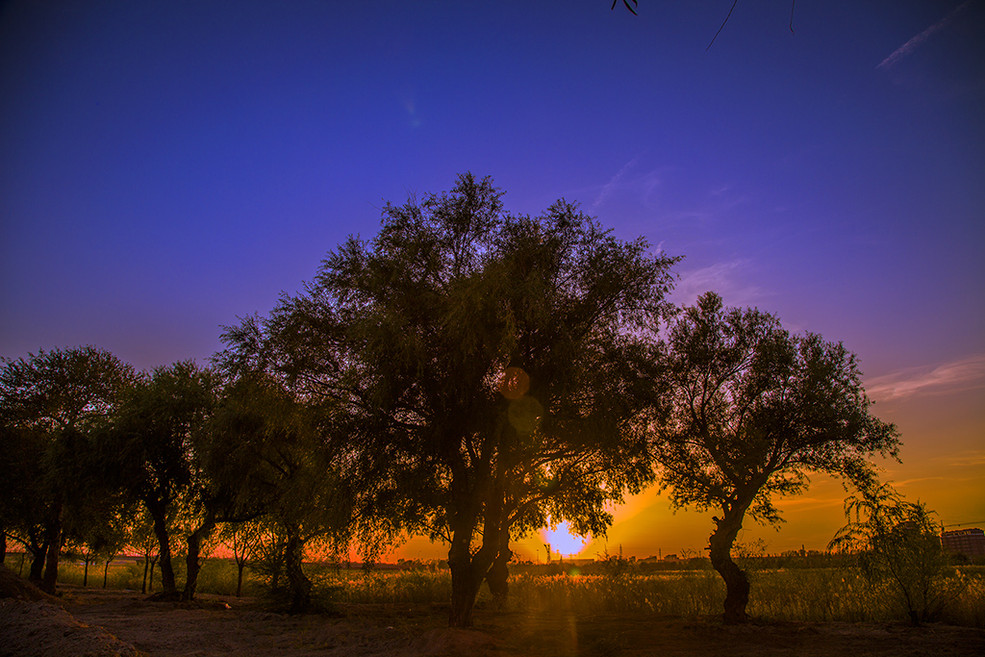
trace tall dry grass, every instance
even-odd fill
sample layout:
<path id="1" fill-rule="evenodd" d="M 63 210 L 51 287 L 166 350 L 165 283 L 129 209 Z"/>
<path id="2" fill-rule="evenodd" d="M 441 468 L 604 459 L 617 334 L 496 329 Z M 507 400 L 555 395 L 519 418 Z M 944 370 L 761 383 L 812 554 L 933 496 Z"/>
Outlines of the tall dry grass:
<path id="1" fill-rule="evenodd" d="M 576 568 L 564 571 L 517 567 L 510 580 L 509 610 L 567 613 L 592 614 L 642 613 L 681 617 L 713 616 L 720 614 L 725 591 L 721 578 L 712 571 L 621 572 L 614 574 L 580 574 Z M 767 620 L 873 622 L 905 620 L 905 614 L 884 584 L 872 584 L 857 571 L 846 568 L 801 568 L 750 571 L 752 589 L 748 611 L 752 616 Z M 334 603 L 447 604 L 451 593 L 451 579 L 448 570 L 381 570 L 366 572 L 311 564 L 306 567 L 320 598 Z M 964 566 L 958 570 L 960 590 L 940 616 L 944 623 L 985 628 L 985 566 Z M 233 596 L 236 583 L 236 566 L 225 559 L 206 560 L 199 577 L 198 592 Z M 141 562 L 113 563 L 109 571 L 108 587 L 139 590 L 143 572 Z M 66 563 L 60 569 L 59 582 L 82 585 L 82 566 Z M 263 585 L 248 572 L 243 586 L 246 596 L 261 593 Z M 89 587 L 102 587 L 102 565 L 90 569 Z M 491 601 L 484 586 L 476 604 L 481 608 Z M 183 564 L 176 563 L 179 587 L 183 579 Z M 155 579 L 155 590 L 160 590 L 159 572 Z"/>

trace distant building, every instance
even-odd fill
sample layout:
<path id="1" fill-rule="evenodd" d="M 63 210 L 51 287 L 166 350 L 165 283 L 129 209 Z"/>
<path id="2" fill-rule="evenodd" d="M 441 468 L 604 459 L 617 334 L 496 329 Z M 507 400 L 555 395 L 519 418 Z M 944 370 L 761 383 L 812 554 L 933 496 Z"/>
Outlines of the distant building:
<path id="1" fill-rule="evenodd" d="M 971 528 L 969 529 L 946 531 L 941 536 L 942 544 L 945 551 L 955 554 L 962 554 L 969 557 L 980 556 L 985 556 L 985 531 L 979 528 Z"/>

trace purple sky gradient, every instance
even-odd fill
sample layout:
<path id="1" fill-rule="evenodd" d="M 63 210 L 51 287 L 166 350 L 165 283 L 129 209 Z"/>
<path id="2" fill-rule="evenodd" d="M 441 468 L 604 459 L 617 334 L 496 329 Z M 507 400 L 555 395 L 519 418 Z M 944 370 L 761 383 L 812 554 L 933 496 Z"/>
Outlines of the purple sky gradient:
<path id="1" fill-rule="evenodd" d="M 893 0 L 797 3 L 791 35 L 789 3 L 740 1 L 726 28 L 705 51 L 732 2 L 641 0 L 638 18 L 604 0 L 546 2 L 91 1 L 12 0 L 0 8 L 0 353 L 12 359 L 43 348 L 95 343 L 142 369 L 190 358 L 203 361 L 220 347 L 219 326 L 272 307 L 281 291 L 294 292 L 314 275 L 320 260 L 349 234 L 375 235 L 382 203 L 449 189 L 460 171 L 493 176 L 511 211 L 537 214 L 561 196 L 576 202 L 626 239 L 642 235 L 671 255 L 685 255 L 676 299 L 688 302 L 706 289 L 717 289 L 730 305 L 754 305 L 775 313 L 793 330 L 813 330 L 858 352 L 866 376 L 884 385 L 942 371 L 963 371 L 962 394 L 984 404 L 985 294 L 985 2 Z M 914 395 L 947 394 L 946 383 L 900 385 Z M 983 412 L 970 411 L 971 435 L 985 439 Z"/>

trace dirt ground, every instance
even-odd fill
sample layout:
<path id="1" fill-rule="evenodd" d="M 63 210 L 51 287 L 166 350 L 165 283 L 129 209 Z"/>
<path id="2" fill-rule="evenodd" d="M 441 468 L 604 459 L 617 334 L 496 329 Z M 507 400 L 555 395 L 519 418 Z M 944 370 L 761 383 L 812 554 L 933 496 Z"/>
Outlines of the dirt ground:
<path id="1" fill-rule="evenodd" d="M 204 595 L 195 603 L 151 602 L 138 592 L 64 587 L 58 600 L 0 598 L 0 656 L 7 657 L 179 657 L 214 657 L 231 655 L 250 657 L 352 656 L 356 655 L 506 657 L 533 655 L 549 657 L 575 656 L 746 657 L 785 656 L 796 657 L 849 656 L 985 655 L 985 630 L 936 625 L 913 629 L 904 625 L 829 623 L 757 623 L 739 627 L 726 627 L 714 619 L 684 619 L 647 616 L 612 616 L 578 617 L 561 613 L 476 612 L 476 628 L 469 630 L 449 630 L 445 625 L 446 609 L 427 605 L 350 605 L 333 614 L 293 616 L 266 611 L 257 600 Z"/>

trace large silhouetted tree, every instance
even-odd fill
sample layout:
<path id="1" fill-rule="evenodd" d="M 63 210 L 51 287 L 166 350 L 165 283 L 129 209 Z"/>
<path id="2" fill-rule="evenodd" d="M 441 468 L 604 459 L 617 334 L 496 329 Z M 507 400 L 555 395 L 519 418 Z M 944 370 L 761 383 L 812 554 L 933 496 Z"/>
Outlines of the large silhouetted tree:
<path id="1" fill-rule="evenodd" d="M 731 559 L 731 548 L 747 514 L 767 523 L 780 520 L 772 496 L 798 493 L 807 486 L 807 472 L 822 472 L 843 476 L 862 485 L 870 479 L 872 469 L 866 458 L 875 453 L 896 457 L 899 441 L 895 427 L 870 416 L 855 356 L 841 345 L 827 342 L 814 333 L 792 337 L 773 316 L 752 309 L 725 309 L 719 296 L 708 292 L 692 307 L 685 308 L 671 326 L 665 344 L 664 376 L 670 393 L 658 402 L 669 406 L 669 421 L 653 425 L 662 486 L 670 489 L 673 505 L 718 510 L 709 547 L 711 562 L 726 582 L 725 622 L 744 622 L 750 588 L 746 575 Z"/>
<path id="2" fill-rule="evenodd" d="M 285 298 L 263 327 L 267 339 L 251 339 L 249 330 L 239 332 L 253 359 L 270 363 L 305 394 L 334 401 L 350 419 L 347 429 L 353 460 L 361 459 L 362 470 L 377 474 L 373 497 L 378 509 L 448 541 L 452 582 L 451 625 L 469 626 L 476 592 L 513 532 L 538 526 L 549 512 L 556 519 L 569 516 L 578 527 L 603 531 L 607 518 L 601 503 L 642 485 L 652 470 L 637 414 L 646 384 L 643 369 L 648 355 L 635 336 L 648 329 L 647 319 L 663 311 L 673 258 L 650 255 L 645 241 L 623 242 L 563 200 L 536 218 L 508 215 L 491 181 L 464 174 L 450 193 L 428 196 L 421 202 L 384 206 L 381 232 L 369 243 L 352 238 L 327 257 L 317 277 L 302 295 Z"/>
<path id="3" fill-rule="evenodd" d="M 40 513 L 42 517 L 22 519 L 21 525 L 29 533 L 43 527 L 43 536 L 32 535 L 26 544 L 42 541 L 36 554 L 44 554 L 45 561 L 42 588 L 53 593 L 57 579 L 59 554 L 64 541 L 65 520 L 76 508 L 81 509 L 103 483 L 87 466 L 92 452 L 95 432 L 105 424 L 124 391 L 131 385 L 135 377 L 133 370 L 110 353 L 90 346 L 38 352 L 17 360 L 4 361 L 0 373 L 0 411 L 5 439 L 16 442 L 17 459 L 39 459 L 36 464 L 20 460 L 16 473 L 21 479 L 12 483 L 21 497 L 30 496 L 32 500 L 25 510 Z M 36 576 L 38 568 L 32 567 L 32 576 Z"/>

